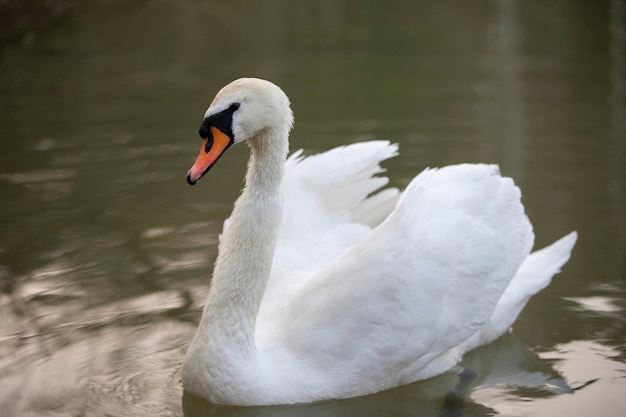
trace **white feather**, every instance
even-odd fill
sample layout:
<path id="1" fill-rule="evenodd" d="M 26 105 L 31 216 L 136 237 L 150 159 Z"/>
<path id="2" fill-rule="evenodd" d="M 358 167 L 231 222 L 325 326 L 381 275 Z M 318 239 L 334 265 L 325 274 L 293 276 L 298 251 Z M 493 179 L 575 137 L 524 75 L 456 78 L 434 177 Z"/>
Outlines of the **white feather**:
<path id="1" fill-rule="evenodd" d="M 365 395 L 443 373 L 455 365 L 464 352 L 494 339 L 509 329 L 531 296 L 542 289 L 567 261 L 577 236 L 574 232 L 544 250 L 530 254 L 534 236 L 520 199 L 521 193 L 510 178 L 502 177 L 496 165 L 466 164 L 426 170 L 413 179 L 402 193 L 395 189 L 380 190 L 389 180 L 381 175 L 380 162 L 397 154 L 397 146 L 385 141 L 357 143 L 305 158 L 300 150 L 284 161 L 291 116 L 286 97 L 279 88 L 265 81 L 249 79 L 228 87 L 215 98 L 219 109 L 226 107 L 231 99 L 252 103 L 233 119 L 233 132 L 251 132 L 247 139 L 253 149 L 246 187 L 224 228 L 210 296 L 198 330 L 185 359 L 182 376 L 185 388 L 211 401 L 225 404 L 254 405 L 302 402 Z M 257 95 L 264 106 L 254 106 Z"/>

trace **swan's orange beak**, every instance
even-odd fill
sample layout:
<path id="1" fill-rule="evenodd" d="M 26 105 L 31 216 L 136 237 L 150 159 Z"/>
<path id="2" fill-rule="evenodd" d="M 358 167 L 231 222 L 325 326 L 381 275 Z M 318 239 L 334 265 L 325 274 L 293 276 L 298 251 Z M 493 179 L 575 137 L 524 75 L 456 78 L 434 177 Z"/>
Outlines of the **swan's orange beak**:
<path id="1" fill-rule="evenodd" d="M 211 127 L 209 137 L 204 139 L 198 156 L 195 162 L 187 174 L 187 181 L 190 185 L 194 185 L 201 177 L 205 175 L 221 156 L 232 144 L 232 139 L 226 134 L 215 127 Z"/>

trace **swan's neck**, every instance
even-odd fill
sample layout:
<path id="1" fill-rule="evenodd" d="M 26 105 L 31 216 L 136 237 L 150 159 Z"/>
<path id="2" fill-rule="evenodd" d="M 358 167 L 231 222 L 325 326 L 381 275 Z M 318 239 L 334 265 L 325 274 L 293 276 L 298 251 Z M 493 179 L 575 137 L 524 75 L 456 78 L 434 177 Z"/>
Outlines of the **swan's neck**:
<path id="1" fill-rule="evenodd" d="M 254 342 L 256 318 L 270 274 L 281 217 L 281 201 L 280 190 L 286 156 L 288 151 L 287 130 L 276 132 L 266 132 L 248 141 L 251 148 L 251 154 L 246 177 L 246 185 L 241 195 L 236 202 L 227 227 L 222 237 L 214 271 L 211 290 L 198 333 L 203 334 L 212 352 L 217 360 L 222 352 L 230 357 L 236 356 L 236 360 L 243 361 L 256 353 Z"/>

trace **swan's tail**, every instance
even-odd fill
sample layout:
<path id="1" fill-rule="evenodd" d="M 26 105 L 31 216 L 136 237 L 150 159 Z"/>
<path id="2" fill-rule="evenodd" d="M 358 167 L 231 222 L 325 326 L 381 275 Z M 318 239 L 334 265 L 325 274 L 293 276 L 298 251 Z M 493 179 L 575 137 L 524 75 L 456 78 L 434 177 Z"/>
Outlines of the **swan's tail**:
<path id="1" fill-rule="evenodd" d="M 505 297 L 511 291 L 514 296 L 525 303 L 532 296 L 549 285 L 553 276 L 561 271 L 561 267 L 569 260 L 571 252 L 577 240 L 577 232 L 572 232 L 558 240 L 549 246 L 537 251 L 531 253 L 521 266 L 505 293 Z"/>
<path id="2" fill-rule="evenodd" d="M 560 271 L 562 266 L 569 260 L 571 252 L 577 240 L 577 232 L 572 232 L 549 246 L 530 254 L 523 263 L 499 301 L 492 315 L 480 332 L 476 334 L 469 340 L 465 352 L 478 346 L 489 343 L 504 333 L 514 322 L 531 297 L 547 286 L 551 281 L 552 277 Z"/>

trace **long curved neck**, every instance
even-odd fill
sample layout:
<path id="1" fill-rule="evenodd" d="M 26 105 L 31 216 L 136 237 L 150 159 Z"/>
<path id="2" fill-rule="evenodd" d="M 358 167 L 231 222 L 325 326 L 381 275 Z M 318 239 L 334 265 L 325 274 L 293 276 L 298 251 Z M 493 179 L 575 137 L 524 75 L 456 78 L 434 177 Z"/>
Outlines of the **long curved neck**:
<path id="1" fill-rule="evenodd" d="M 248 141 L 251 151 L 246 178 L 246 186 L 237 201 L 221 240 L 218 257 L 216 261 L 209 298 L 203 314 L 199 332 L 210 340 L 215 340 L 220 346 L 211 347 L 219 351 L 225 347 L 232 353 L 239 350 L 239 355 L 253 355 L 255 351 L 254 340 L 256 318 L 270 274 L 282 212 L 280 189 L 288 147 L 288 130 L 267 131 Z"/>

